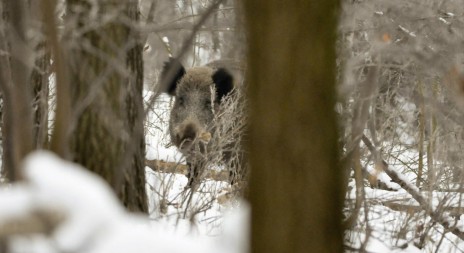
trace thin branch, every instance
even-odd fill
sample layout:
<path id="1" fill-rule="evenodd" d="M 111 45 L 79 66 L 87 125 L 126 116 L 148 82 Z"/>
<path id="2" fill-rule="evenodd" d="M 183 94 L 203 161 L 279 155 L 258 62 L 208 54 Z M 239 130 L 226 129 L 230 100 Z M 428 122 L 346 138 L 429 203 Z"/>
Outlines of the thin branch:
<path id="1" fill-rule="evenodd" d="M 147 166 L 155 172 L 169 173 L 187 175 L 189 170 L 187 165 L 171 162 L 167 162 L 160 160 L 145 160 L 145 165 Z M 229 182 L 229 171 L 220 171 L 207 169 L 202 175 L 202 178 L 206 179 L 210 179 L 216 181 L 220 181 Z"/>
<path id="2" fill-rule="evenodd" d="M 464 232 L 455 226 L 441 213 L 439 208 L 436 210 L 432 207 L 429 201 L 420 193 L 419 189 L 410 183 L 405 180 L 403 176 L 396 171 L 390 168 L 387 163 L 383 160 L 381 160 L 385 172 L 392 180 L 392 181 L 398 184 L 412 196 L 419 204 L 422 209 L 436 222 L 440 224 L 445 228 L 445 232 L 451 232 L 462 240 L 464 240 Z M 375 153 L 377 152 L 371 141 L 363 134 L 362 139 L 363 143 L 367 146 L 371 153 Z"/>
<path id="3" fill-rule="evenodd" d="M 362 197 L 363 181 L 363 177 L 361 161 L 360 147 L 360 136 L 361 136 L 369 118 L 369 110 L 372 98 L 375 94 L 377 86 L 377 81 L 379 70 L 378 66 L 368 67 L 367 77 L 365 81 L 361 83 L 360 93 L 360 97 L 359 97 L 355 107 L 354 117 L 352 124 L 351 142 L 349 146 L 351 154 L 351 159 L 353 170 L 354 170 L 356 191 L 356 200 L 354 209 L 350 216 L 344 221 L 344 227 L 351 227 L 357 219 L 360 210 L 362 206 L 363 196 Z"/>
<path id="4" fill-rule="evenodd" d="M 199 21 L 195 24 L 189 37 L 185 40 L 181 49 L 179 53 L 175 58 L 182 59 L 187 52 L 191 45 L 197 33 L 206 21 L 219 6 L 225 0 L 217 0 L 210 6 L 208 8 L 202 15 Z M 145 110 L 145 117 L 153 106 L 157 99 L 160 94 L 165 90 L 167 86 L 174 77 L 179 70 L 180 66 L 173 64 L 171 68 L 167 70 L 166 74 L 159 84 L 155 88 L 154 94 L 149 101 Z"/>

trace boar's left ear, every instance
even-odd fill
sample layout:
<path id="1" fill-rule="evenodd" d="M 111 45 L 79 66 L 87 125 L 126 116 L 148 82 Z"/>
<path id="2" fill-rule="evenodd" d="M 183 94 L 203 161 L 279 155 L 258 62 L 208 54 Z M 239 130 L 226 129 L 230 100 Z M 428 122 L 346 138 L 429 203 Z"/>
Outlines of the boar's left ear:
<path id="1" fill-rule="evenodd" d="M 178 81 L 184 76 L 186 72 L 184 67 L 182 65 L 178 60 L 174 58 L 170 58 L 168 62 L 165 62 L 161 75 L 161 85 L 162 85 L 166 86 L 161 88 L 163 92 L 167 93 L 172 96 L 175 95 L 175 89 L 176 91 Z M 170 75 L 170 80 L 166 80 L 164 79 L 168 78 L 168 72 Z"/>
<path id="2" fill-rule="evenodd" d="M 217 96 L 217 101 L 221 101 L 222 97 L 223 97 L 230 93 L 234 87 L 233 84 L 233 78 L 231 74 L 225 69 L 224 68 L 220 68 L 213 74 L 212 78 L 214 83 L 215 83 Z"/>

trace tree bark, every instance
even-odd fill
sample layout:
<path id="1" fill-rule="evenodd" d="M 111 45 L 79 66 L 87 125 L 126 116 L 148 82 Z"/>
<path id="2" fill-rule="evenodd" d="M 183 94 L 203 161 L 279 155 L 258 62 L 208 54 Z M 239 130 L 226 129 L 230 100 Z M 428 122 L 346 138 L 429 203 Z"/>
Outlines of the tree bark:
<path id="1" fill-rule="evenodd" d="M 249 48 L 248 71 L 249 99 L 251 105 L 249 155 L 251 164 L 250 197 L 252 208 L 252 229 L 251 247 L 253 253 L 294 252 L 342 252 L 342 216 L 343 188 L 342 171 L 338 164 L 337 126 L 334 109 L 335 103 L 335 47 L 338 1 L 334 0 L 322 1 L 310 1 L 250 0 L 244 2 L 248 31 Z"/>
<path id="2" fill-rule="evenodd" d="M 425 109 L 423 91 L 423 85 L 421 81 L 418 84 L 418 85 L 419 100 L 415 107 L 419 108 L 418 110 L 418 120 L 417 118 L 418 124 L 419 133 L 418 154 L 418 169 L 416 183 L 416 187 L 420 188 L 422 184 L 423 181 L 424 163 L 423 159 L 424 155 L 425 131 Z"/>
<path id="3" fill-rule="evenodd" d="M 43 149 L 48 147 L 48 113 L 49 83 L 51 59 L 50 51 L 45 37 L 39 41 L 34 50 L 36 54 L 34 61 L 34 67 L 31 74 L 31 84 L 33 96 L 33 103 L 32 107 L 33 113 L 33 147 L 36 149 Z M 32 20 L 40 25 L 36 31 L 45 34 L 44 26 L 42 21 L 44 16 L 41 12 L 40 3 L 37 1 L 28 1 L 28 12 L 31 16 Z M 53 12 L 49 14 L 53 15 Z"/>
<path id="4" fill-rule="evenodd" d="M 33 91 L 33 147 L 36 149 L 42 149 L 47 148 L 48 144 L 48 106 L 49 84 L 48 77 L 49 79 L 48 69 L 50 61 L 50 54 L 47 52 L 35 59 L 35 69 L 33 69 L 31 77 L 31 83 Z M 44 50 L 46 45 L 42 42 L 37 50 Z"/>
<path id="5" fill-rule="evenodd" d="M 47 39 L 47 45 L 49 45 L 53 60 L 56 86 L 56 102 L 55 119 L 53 129 L 53 133 L 50 142 L 50 149 L 64 159 L 70 159 L 70 154 L 69 149 L 67 144 L 69 140 L 69 128 L 71 117 L 71 99 L 69 77 L 68 69 L 62 48 L 60 44 L 55 13 L 57 2 L 56 0 L 42 0 L 40 3 L 40 10 L 41 10 L 44 29 Z"/>
<path id="6" fill-rule="evenodd" d="M 0 48 L 2 51 L 9 52 L 9 57 L 5 56 L 0 57 L 0 88 L 3 95 L 3 124 L 2 128 L 3 140 L 3 161 L 6 174 L 8 181 L 14 181 L 22 179 L 20 167 L 21 160 L 33 149 L 32 136 L 32 112 L 31 108 L 32 102 L 30 84 L 28 79 L 31 72 L 29 54 L 30 50 L 29 43 L 26 34 L 27 15 L 25 9 L 25 2 L 21 0 L 11 0 L 3 2 L 2 11 L 2 16 L 5 26 L 0 37 Z"/>
<path id="7" fill-rule="evenodd" d="M 142 47 L 139 42 L 140 38 L 127 24 L 128 19 L 134 25 L 138 20 L 138 0 L 122 1 L 99 1 L 98 6 L 89 6 L 88 1 L 76 0 L 68 0 L 68 29 L 85 31 L 78 35 L 72 33 L 70 42 L 72 62 L 70 68 L 73 115 L 77 120 L 71 124 L 71 152 L 75 161 L 103 177 L 113 188 L 128 210 L 148 212 L 145 188 L 144 159 L 143 109 L 142 98 L 143 78 Z M 91 11 L 99 11 L 96 15 Z"/>

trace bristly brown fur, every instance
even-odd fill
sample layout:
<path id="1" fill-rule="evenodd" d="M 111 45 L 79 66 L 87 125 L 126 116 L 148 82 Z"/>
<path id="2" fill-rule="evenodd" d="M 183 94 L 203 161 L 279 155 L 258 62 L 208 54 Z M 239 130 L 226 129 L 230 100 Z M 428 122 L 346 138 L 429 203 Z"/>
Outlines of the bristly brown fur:
<path id="1" fill-rule="evenodd" d="M 234 88 L 233 77 L 226 69 L 222 68 L 216 69 L 209 67 L 194 67 L 186 70 L 180 65 L 180 70 L 165 92 L 175 97 L 175 102 L 171 111 L 169 127 L 171 138 L 171 142 L 178 147 L 179 151 L 184 154 L 191 169 L 190 173 L 189 186 L 196 180 L 202 168 L 207 162 L 204 157 L 206 153 L 212 152 L 211 143 L 202 141 L 201 136 L 209 135 L 211 139 L 217 140 L 216 116 L 215 112 L 220 109 L 225 96 L 229 95 Z M 166 71 L 169 71 L 170 66 L 180 64 L 176 59 L 171 59 L 165 66 L 162 76 L 166 76 Z M 230 155 L 226 155 L 222 157 L 230 157 Z M 215 90 L 215 94 L 211 92 Z"/>

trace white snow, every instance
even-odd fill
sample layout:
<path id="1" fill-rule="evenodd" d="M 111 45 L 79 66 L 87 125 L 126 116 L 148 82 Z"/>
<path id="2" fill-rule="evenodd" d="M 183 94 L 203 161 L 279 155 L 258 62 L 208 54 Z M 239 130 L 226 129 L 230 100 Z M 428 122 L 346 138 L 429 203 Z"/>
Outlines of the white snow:
<path id="1" fill-rule="evenodd" d="M 106 182 L 78 165 L 61 160 L 54 155 L 45 151 L 41 151 L 31 155 L 25 160 L 24 171 L 26 179 L 29 181 L 35 203 L 37 207 L 49 207 L 53 206 L 65 212 L 66 216 L 66 222 L 59 227 L 55 236 L 55 240 L 59 248 L 68 251 L 76 250 L 90 240 L 113 229 L 111 225 L 116 221 L 124 214 L 124 210 L 120 205 Z"/>
<path id="2" fill-rule="evenodd" d="M 180 152 L 178 152 L 175 146 L 171 145 L 168 130 L 168 122 L 165 120 L 170 118 L 169 117 L 171 98 L 165 94 L 161 94 L 157 99 L 153 110 L 148 113 L 146 121 L 147 128 L 146 139 L 146 159 L 151 160 L 161 160 L 169 162 L 176 162 L 185 163 L 184 158 Z M 154 92 L 144 90 L 144 98 L 145 102 L 148 102 Z"/>
<path id="3" fill-rule="evenodd" d="M 245 204 L 240 208 L 231 209 L 233 214 L 224 228 L 224 235 L 216 238 L 191 233 L 186 229 L 165 229 L 171 225 L 169 222 L 151 220 L 144 216 L 126 212 L 109 187 L 102 179 L 78 165 L 62 160 L 53 154 L 45 151 L 39 151 L 32 154 L 25 160 L 24 167 L 25 182 L 16 184 L 0 190 L 0 225 L 12 218 L 17 218 L 37 210 L 46 210 L 51 208 L 64 212 L 64 220 L 49 237 L 36 236 L 31 239 L 19 237 L 14 239 L 12 244 L 13 252 L 89 252 L 93 253 L 154 252 L 200 252 L 204 253 L 213 252 L 243 252 L 246 247 L 248 210 Z M 35 245 L 32 249 L 26 245 Z"/>

